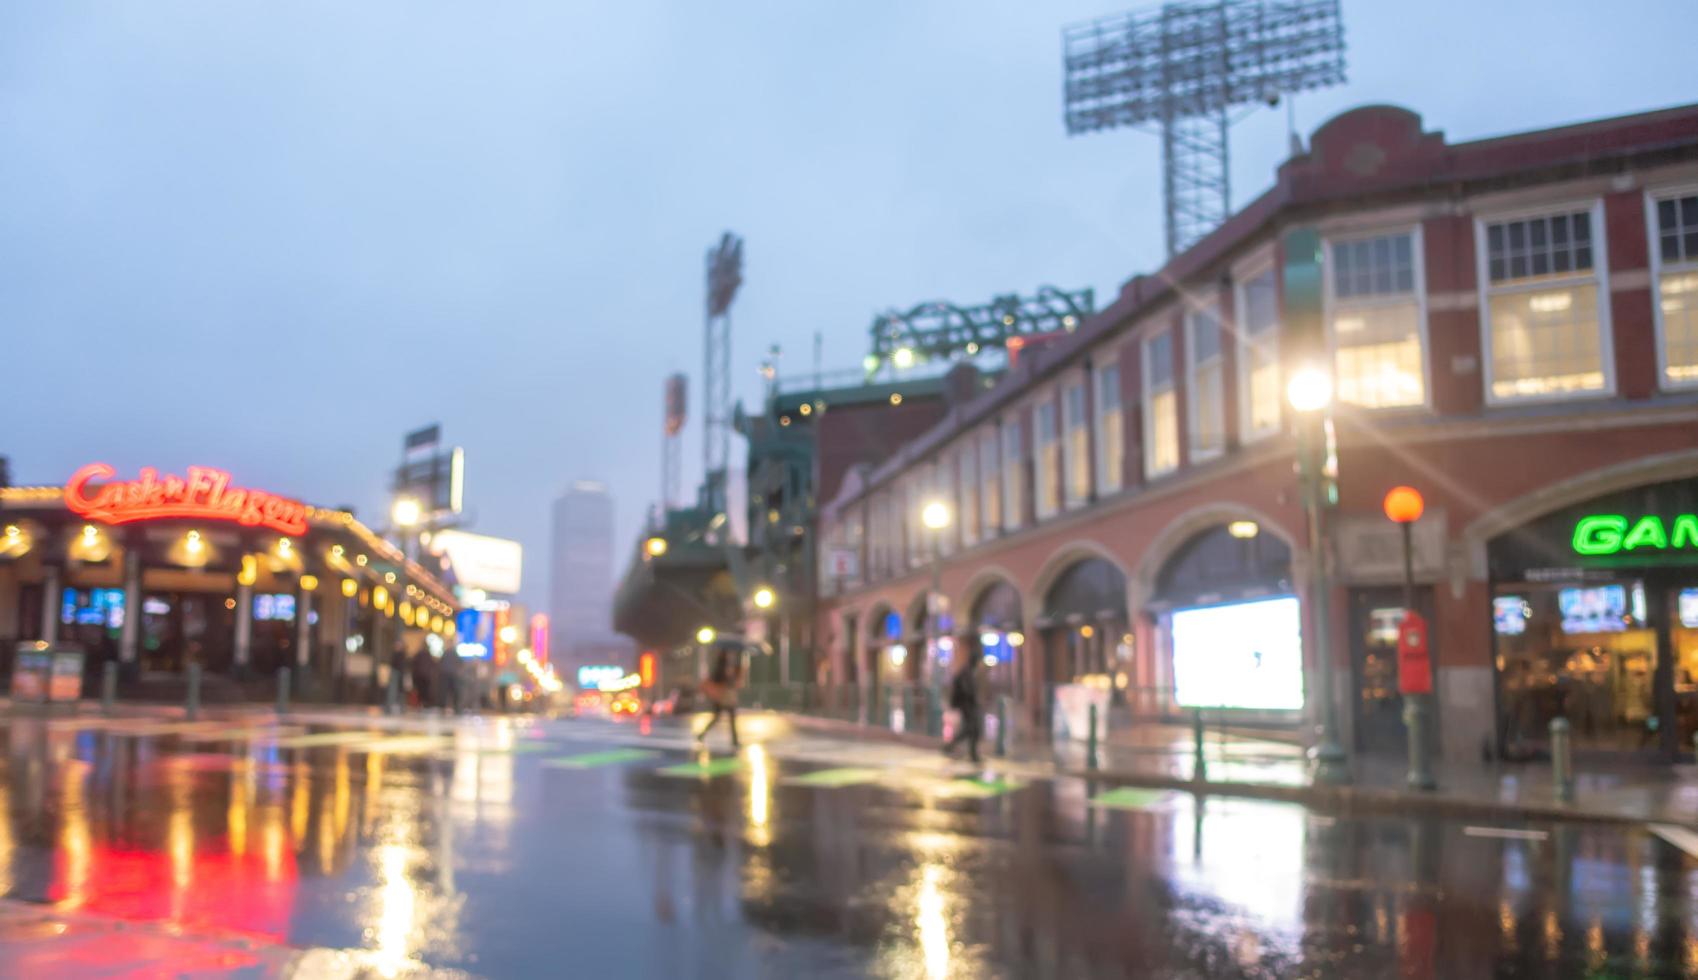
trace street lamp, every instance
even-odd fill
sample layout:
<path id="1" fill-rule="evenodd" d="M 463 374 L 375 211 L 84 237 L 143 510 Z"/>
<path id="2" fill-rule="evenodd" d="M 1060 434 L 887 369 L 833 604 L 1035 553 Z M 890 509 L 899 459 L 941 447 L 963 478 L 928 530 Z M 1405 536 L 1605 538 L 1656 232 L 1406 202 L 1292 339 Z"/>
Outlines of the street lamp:
<path id="1" fill-rule="evenodd" d="M 769 610 L 776 604 L 776 596 L 772 588 L 765 586 L 761 586 L 755 590 L 752 596 L 752 601 L 755 607 L 762 610 Z"/>
<path id="2" fill-rule="evenodd" d="M 645 554 L 652 558 L 660 557 L 666 554 L 669 546 L 667 539 L 661 536 L 653 536 L 646 539 L 644 546 Z"/>
<path id="3" fill-rule="evenodd" d="M 1329 492 L 1325 486 L 1330 463 L 1328 447 L 1333 391 L 1331 375 L 1321 367 L 1307 366 L 1294 371 L 1287 383 L 1287 399 L 1295 414 L 1296 446 L 1299 474 L 1309 526 L 1311 624 L 1314 632 L 1321 705 L 1319 740 L 1309 751 L 1313 780 L 1323 783 L 1349 783 L 1350 777 L 1346 753 L 1337 737 L 1338 724 L 1330 636 L 1330 586 L 1327 553 L 1329 540 L 1324 525 Z"/>
<path id="4" fill-rule="evenodd" d="M 695 633 L 695 638 L 698 644 L 705 646 L 713 643 L 717 635 L 715 630 L 709 626 L 703 626 Z"/>
<path id="5" fill-rule="evenodd" d="M 1407 731 L 1409 766 L 1406 783 L 1413 789 L 1434 790 L 1436 786 L 1427 749 L 1427 731 L 1430 712 L 1432 669 L 1427 648 L 1427 626 L 1416 608 L 1413 565 L 1412 526 L 1424 513 L 1424 498 L 1416 488 L 1398 485 L 1388 492 L 1382 502 L 1385 515 L 1400 527 L 1403 549 L 1404 582 L 1403 593 L 1404 617 L 1399 627 L 1397 644 L 1399 689 L 1404 698 L 1403 713 Z"/>
<path id="6" fill-rule="evenodd" d="M 926 653 L 924 669 L 932 681 L 934 689 L 940 687 L 941 678 L 936 675 L 935 662 L 938 652 L 939 622 L 943 613 L 944 601 L 941 586 L 942 544 L 944 531 L 952 524 L 953 515 L 950 505 L 942 500 L 932 500 L 925 504 L 920 515 L 923 525 L 933 533 L 933 556 L 930 589 L 928 593 L 925 637 L 926 643 Z"/>

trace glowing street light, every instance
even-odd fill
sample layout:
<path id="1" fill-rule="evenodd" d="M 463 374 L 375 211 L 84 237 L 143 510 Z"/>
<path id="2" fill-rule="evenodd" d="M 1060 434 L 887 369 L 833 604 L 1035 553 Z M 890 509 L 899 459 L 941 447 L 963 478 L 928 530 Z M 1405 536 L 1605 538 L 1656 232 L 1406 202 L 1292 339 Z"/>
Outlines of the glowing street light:
<path id="1" fill-rule="evenodd" d="M 759 609 L 765 610 L 773 608 L 776 602 L 776 595 L 772 587 L 762 586 L 755 590 L 752 596 L 752 603 Z"/>
<path id="2" fill-rule="evenodd" d="M 923 524 L 930 530 L 938 531 L 948 527 L 952 521 L 951 509 L 945 501 L 935 500 L 924 505 L 921 516 Z"/>
<path id="3" fill-rule="evenodd" d="M 669 546 L 667 539 L 658 535 L 647 538 L 644 544 L 644 553 L 652 558 L 660 557 L 666 554 Z"/>
<path id="4" fill-rule="evenodd" d="M 1333 401 L 1333 387 L 1330 375 L 1324 370 L 1313 367 L 1305 367 L 1294 372 L 1287 382 L 1287 399 L 1293 409 L 1301 413 L 1311 413 L 1327 408 Z"/>
<path id="5" fill-rule="evenodd" d="M 420 522 L 422 515 L 421 505 L 414 497 L 401 497 L 396 500 L 392 507 L 392 519 L 397 527 L 408 528 L 415 526 Z"/>
<path id="6" fill-rule="evenodd" d="M 695 633 L 695 638 L 698 644 L 705 646 L 714 642 L 717 634 L 715 630 L 709 626 L 703 626 Z"/>
<path id="7" fill-rule="evenodd" d="M 894 352 L 892 360 L 895 366 L 899 369 L 905 369 L 909 368 L 913 365 L 915 358 L 915 353 L 912 348 L 903 347 L 898 349 Z"/>

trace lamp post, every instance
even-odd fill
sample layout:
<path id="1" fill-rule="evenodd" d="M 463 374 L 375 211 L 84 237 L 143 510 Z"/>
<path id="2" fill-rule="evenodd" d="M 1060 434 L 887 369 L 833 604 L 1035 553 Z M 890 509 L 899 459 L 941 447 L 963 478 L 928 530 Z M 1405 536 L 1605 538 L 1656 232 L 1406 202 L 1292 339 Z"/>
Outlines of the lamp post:
<path id="1" fill-rule="evenodd" d="M 951 525 L 953 517 L 949 504 L 941 500 L 932 500 L 923 507 L 921 514 L 922 523 L 932 534 L 932 573 L 927 599 L 927 611 L 925 636 L 927 651 L 926 672 L 930 675 L 934 674 L 933 662 L 939 636 L 938 625 L 943 606 L 941 585 L 942 541 L 943 532 Z"/>
<path id="2" fill-rule="evenodd" d="M 1417 489 L 1399 485 L 1388 492 L 1382 502 L 1385 515 L 1400 527 L 1403 551 L 1404 584 L 1402 602 L 1404 613 L 1398 636 L 1399 688 L 1404 700 L 1403 714 L 1407 732 L 1409 765 L 1406 783 L 1413 789 L 1434 790 L 1437 784 L 1431 770 L 1427 741 L 1427 729 L 1429 724 L 1432 674 L 1426 639 L 1426 624 L 1416 608 L 1412 550 L 1412 526 L 1424 513 L 1424 499 Z"/>
<path id="3" fill-rule="evenodd" d="M 1296 447 L 1299 473 L 1309 528 L 1311 618 L 1315 645 L 1321 705 L 1320 727 L 1317 742 L 1309 751 L 1312 778 L 1319 783 L 1348 784 L 1350 777 L 1346 753 L 1339 741 L 1330 634 L 1330 583 L 1327 557 L 1329 541 L 1324 524 L 1332 490 L 1331 428 L 1332 380 L 1327 370 L 1310 366 L 1294 372 L 1287 384 L 1287 399 L 1296 416 Z"/>

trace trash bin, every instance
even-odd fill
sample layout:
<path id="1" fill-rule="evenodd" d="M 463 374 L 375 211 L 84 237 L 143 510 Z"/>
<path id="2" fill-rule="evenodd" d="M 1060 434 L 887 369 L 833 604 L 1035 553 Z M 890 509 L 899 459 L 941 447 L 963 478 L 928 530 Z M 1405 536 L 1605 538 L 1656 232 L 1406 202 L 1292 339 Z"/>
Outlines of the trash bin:
<path id="1" fill-rule="evenodd" d="M 15 653 L 10 694 L 17 703 L 75 702 L 81 698 L 85 653 L 80 647 L 68 644 L 51 645 L 43 641 L 19 642 Z"/>

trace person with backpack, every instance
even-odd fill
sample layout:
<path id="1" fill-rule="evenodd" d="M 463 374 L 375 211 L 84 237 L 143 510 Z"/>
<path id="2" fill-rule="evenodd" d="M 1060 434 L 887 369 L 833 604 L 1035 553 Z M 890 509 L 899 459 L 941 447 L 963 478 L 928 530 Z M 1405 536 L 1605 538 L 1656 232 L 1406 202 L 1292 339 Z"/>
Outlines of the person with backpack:
<path id="1" fill-rule="evenodd" d="M 728 719 L 731 743 L 734 749 L 740 746 L 736 723 L 737 692 L 742 676 L 742 664 L 741 651 L 733 645 L 723 643 L 719 648 L 708 678 L 701 686 L 702 693 L 712 706 L 712 716 L 708 722 L 694 737 L 697 742 L 703 742 L 707 733 L 719 720 L 723 713 Z"/>
<path id="2" fill-rule="evenodd" d="M 966 651 L 962 665 L 952 679 L 949 696 L 949 705 L 959 713 L 959 724 L 956 732 L 943 750 L 946 755 L 953 755 L 954 749 L 964 741 L 968 747 L 970 760 L 977 764 L 980 760 L 978 745 L 982 735 L 982 721 L 979 704 L 979 688 L 976 668 L 978 659 Z"/>

